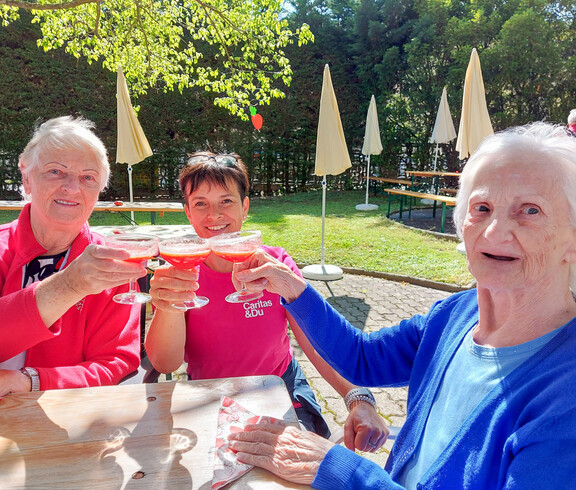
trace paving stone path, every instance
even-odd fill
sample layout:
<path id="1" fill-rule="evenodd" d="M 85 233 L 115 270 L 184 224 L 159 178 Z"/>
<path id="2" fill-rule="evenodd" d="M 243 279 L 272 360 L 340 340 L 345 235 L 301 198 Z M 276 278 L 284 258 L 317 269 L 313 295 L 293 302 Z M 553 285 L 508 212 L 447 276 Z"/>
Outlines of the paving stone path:
<path id="1" fill-rule="evenodd" d="M 345 274 L 342 280 L 327 282 L 310 280 L 310 284 L 323 295 L 326 300 L 356 327 L 366 332 L 374 331 L 397 324 L 403 319 L 419 314 L 426 313 L 435 301 L 448 297 L 451 293 L 434 289 L 359 275 Z M 295 342 L 292 343 L 296 357 L 300 363 L 322 407 L 325 420 L 333 432 L 343 425 L 348 414 L 342 398 L 320 375 Z M 372 388 L 378 405 L 378 412 L 392 425 L 402 425 L 405 419 L 407 392 L 407 388 Z M 389 440 L 377 453 L 363 453 L 364 456 L 383 467 L 393 443 Z"/>

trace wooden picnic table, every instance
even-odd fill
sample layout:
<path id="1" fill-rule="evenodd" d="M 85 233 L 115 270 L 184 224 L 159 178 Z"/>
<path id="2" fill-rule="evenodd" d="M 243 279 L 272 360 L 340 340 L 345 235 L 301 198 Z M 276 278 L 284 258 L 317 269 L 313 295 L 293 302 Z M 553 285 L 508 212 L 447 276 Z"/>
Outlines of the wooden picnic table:
<path id="1" fill-rule="evenodd" d="M 445 228 L 446 210 L 446 206 L 455 206 L 456 202 L 456 198 L 449 196 L 413 191 L 398 189 L 385 189 L 385 192 L 391 195 L 400 195 L 401 197 L 400 201 L 399 218 L 402 218 L 404 200 L 404 196 L 417 198 L 420 199 L 428 199 L 434 201 L 434 207 L 438 201 L 442 206 L 441 225 L 440 232 L 444 233 Z M 387 217 L 390 217 L 391 201 L 389 197 L 388 204 L 388 210 Z M 409 216 L 411 215 L 412 203 L 409 199 Z M 434 212 L 433 216 L 435 216 L 435 206 L 434 208 Z"/>
<path id="2" fill-rule="evenodd" d="M 458 189 L 448 188 L 440 188 L 440 179 L 447 177 L 459 177 L 460 173 L 456 172 L 438 171 L 427 171 L 414 170 L 410 171 L 406 171 L 406 175 L 411 178 L 411 184 L 410 191 L 417 191 L 416 178 L 419 177 L 427 179 L 430 179 L 431 183 L 429 190 L 430 194 L 438 195 L 442 192 L 450 194 L 456 194 Z M 433 200 L 433 217 L 437 216 L 436 215 L 437 204 L 438 200 Z M 445 207 L 442 211 L 445 212 Z M 409 216 L 411 211 L 410 209 Z"/>
<path id="3" fill-rule="evenodd" d="M 218 414 L 222 396 L 228 396 L 256 415 L 267 415 L 282 419 L 288 424 L 298 426 L 298 420 L 283 381 L 278 376 L 253 376 L 249 377 L 177 382 L 170 382 L 55 390 L 7 395 L 0 399 L 0 485 L 3 489 L 20 488 L 165 488 L 209 489 L 212 483 Z M 262 469 L 254 468 L 225 489 L 302 489 L 311 487 L 291 484 Z"/>
<path id="4" fill-rule="evenodd" d="M 97 201 L 93 211 L 99 211 L 119 213 L 130 223 L 134 224 L 133 220 L 126 215 L 127 212 L 143 212 L 147 211 L 151 213 L 151 223 L 154 225 L 156 221 L 156 213 L 163 217 L 165 212 L 183 212 L 184 208 L 182 202 L 154 201 L 137 201 L 133 202 L 115 201 Z M 16 201 L 2 200 L 0 203 L 0 210 L 22 210 L 28 201 Z M 121 205 L 117 205 L 116 202 L 121 202 Z"/>
<path id="5" fill-rule="evenodd" d="M 432 171 L 406 171 L 406 175 L 414 177 L 458 177 L 462 174 L 456 172 Z"/>

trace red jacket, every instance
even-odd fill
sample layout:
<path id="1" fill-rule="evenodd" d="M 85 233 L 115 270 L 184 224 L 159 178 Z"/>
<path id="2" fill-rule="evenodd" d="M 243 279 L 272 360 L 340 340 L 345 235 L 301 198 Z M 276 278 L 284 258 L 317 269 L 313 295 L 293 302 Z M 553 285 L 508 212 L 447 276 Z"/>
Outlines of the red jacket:
<path id="1" fill-rule="evenodd" d="M 140 358 L 140 330 L 139 325 L 140 305 L 131 306 L 114 303 L 112 297 L 119 292 L 127 290 L 127 285 L 109 289 L 95 295 L 89 295 L 72 307 L 48 329 L 41 318 L 35 300 L 36 283 L 22 289 L 23 265 L 47 251 L 35 240 L 30 223 L 30 204 L 22 210 L 18 220 L 0 226 L 0 363 L 26 350 L 25 366 L 37 368 L 39 374 L 41 390 L 94 386 L 115 384 L 138 367 Z M 104 244 L 104 238 L 100 235 L 91 233 L 86 223 L 72 244 L 66 265 L 81 254 L 89 244 Z"/>

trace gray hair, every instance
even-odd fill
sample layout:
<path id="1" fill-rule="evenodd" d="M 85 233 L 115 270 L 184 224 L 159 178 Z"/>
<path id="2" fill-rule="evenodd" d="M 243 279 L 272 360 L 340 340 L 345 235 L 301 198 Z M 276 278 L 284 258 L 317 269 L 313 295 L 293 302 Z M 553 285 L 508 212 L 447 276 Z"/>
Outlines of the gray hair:
<path id="1" fill-rule="evenodd" d="M 47 149 L 53 149 L 63 151 L 73 149 L 92 154 L 95 158 L 102 172 L 103 179 L 100 185 L 100 192 L 107 186 L 110 174 L 110 169 L 106 147 L 93 131 L 95 124 L 91 121 L 81 117 L 62 116 L 48 120 L 36 128 L 31 139 L 20 156 L 18 165 L 22 175 L 26 175 L 38 165 L 41 153 Z M 23 198 L 30 199 L 25 194 Z"/>
<path id="2" fill-rule="evenodd" d="M 567 125 L 576 124 L 576 109 L 572 109 L 569 114 L 567 120 Z"/>
<path id="3" fill-rule="evenodd" d="M 576 229 L 576 195 L 574 191 L 576 187 L 576 138 L 569 135 L 563 125 L 557 125 L 541 122 L 536 122 L 523 126 L 515 127 L 494 134 L 486 138 L 467 162 L 460 176 L 459 189 L 456 199 L 456 205 L 453 215 L 453 219 L 458 236 L 462 239 L 462 228 L 467 212 L 469 198 L 473 190 L 472 185 L 476 171 L 488 158 L 497 155 L 520 153 L 527 153 L 539 157 L 542 165 L 549 171 L 560 175 L 560 189 L 568 199 L 571 211 L 571 224 Z M 570 285 L 572 290 L 576 292 L 576 264 L 572 264 L 570 271 Z"/>

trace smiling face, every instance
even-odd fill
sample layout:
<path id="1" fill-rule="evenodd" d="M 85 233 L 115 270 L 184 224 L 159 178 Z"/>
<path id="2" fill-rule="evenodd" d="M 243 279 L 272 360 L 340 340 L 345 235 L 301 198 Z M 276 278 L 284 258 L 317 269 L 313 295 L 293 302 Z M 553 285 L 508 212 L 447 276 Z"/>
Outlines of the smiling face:
<path id="1" fill-rule="evenodd" d="M 48 149 L 41 153 L 38 164 L 29 171 L 23 173 L 23 184 L 25 192 L 31 196 L 31 220 L 33 228 L 45 234 L 52 232 L 57 233 L 64 231 L 77 234 L 88 219 L 98 198 L 103 178 L 101 168 L 96 159 L 91 153 L 73 149 L 62 150 Z"/>
<path id="2" fill-rule="evenodd" d="M 493 290 L 538 287 L 543 287 L 555 281 L 568 281 L 569 265 L 576 260 L 576 233 L 572 224 L 569 204 L 557 176 L 538 161 L 539 156 L 516 152 L 511 155 L 497 156 L 492 154 L 479 163 L 472 180 L 472 189 L 462 230 L 470 270 L 480 286 Z"/>
<path id="3" fill-rule="evenodd" d="M 240 231 L 243 223 L 248 214 L 249 202 L 247 197 L 242 199 L 236 185 L 230 181 L 228 186 L 224 187 L 204 180 L 191 194 L 187 195 L 185 209 L 188 219 L 198 235 L 203 238 L 209 238 L 224 233 L 230 233 Z"/>

